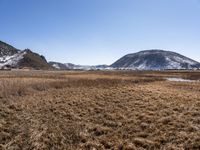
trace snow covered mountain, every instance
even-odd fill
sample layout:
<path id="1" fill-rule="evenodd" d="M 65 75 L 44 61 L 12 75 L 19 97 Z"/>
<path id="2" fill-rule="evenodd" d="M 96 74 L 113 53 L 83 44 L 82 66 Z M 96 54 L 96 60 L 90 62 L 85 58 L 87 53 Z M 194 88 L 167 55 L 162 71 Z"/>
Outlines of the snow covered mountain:
<path id="1" fill-rule="evenodd" d="M 28 49 L 22 50 L 22 51 L 15 48 L 10 45 L 5 43 L 1 41 L 0 42 L 0 69 L 11 68 L 20 68 L 27 67 L 35 69 L 50 69 L 51 67 L 47 62 L 43 55 L 42 56 L 36 53 L 34 53 L 30 50 Z"/>
<path id="2" fill-rule="evenodd" d="M 174 52 L 161 50 L 146 50 L 140 52 L 126 55 L 118 60 L 110 66 L 116 69 L 122 69 L 141 70 L 157 70 L 176 69 L 195 69 L 200 68 L 200 63 L 184 56 Z"/>
<path id="3" fill-rule="evenodd" d="M 109 66 L 107 65 L 98 65 L 94 66 L 84 65 L 77 65 L 70 63 L 65 63 L 53 62 L 49 62 L 50 65 L 55 68 L 59 70 L 102 70 L 109 69 Z"/>

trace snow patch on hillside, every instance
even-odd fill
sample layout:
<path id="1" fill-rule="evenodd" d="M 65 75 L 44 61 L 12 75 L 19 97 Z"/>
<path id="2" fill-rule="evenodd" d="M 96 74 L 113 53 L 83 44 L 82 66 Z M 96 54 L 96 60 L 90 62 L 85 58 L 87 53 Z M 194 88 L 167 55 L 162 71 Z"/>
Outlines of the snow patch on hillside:
<path id="1" fill-rule="evenodd" d="M 52 66 L 57 69 L 61 69 L 60 68 L 58 64 L 53 64 Z"/>
<path id="2" fill-rule="evenodd" d="M 9 56 L 4 56 L 0 57 L 0 68 L 2 68 L 6 66 L 9 66 L 16 67 L 21 59 L 23 59 L 25 54 L 27 53 L 25 52 L 21 51 L 13 55 Z"/>

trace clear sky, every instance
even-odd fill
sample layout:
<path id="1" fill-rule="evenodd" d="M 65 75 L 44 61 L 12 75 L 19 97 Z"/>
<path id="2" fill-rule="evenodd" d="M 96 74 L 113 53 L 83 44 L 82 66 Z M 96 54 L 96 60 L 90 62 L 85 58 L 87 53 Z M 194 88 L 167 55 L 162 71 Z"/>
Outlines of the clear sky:
<path id="1" fill-rule="evenodd" d="M 20 49 L 29 48 L 34 51 L 44 55 L 48 61 L 71 62 L 71 63 L 87 65 L 106 64 L 110 64 L 126 54 L 148 49 L 163 49 L 177 52 L 196 60 L 200 61 L 200 0 L 0 0 L 0 40 L 8 43 Z"/>

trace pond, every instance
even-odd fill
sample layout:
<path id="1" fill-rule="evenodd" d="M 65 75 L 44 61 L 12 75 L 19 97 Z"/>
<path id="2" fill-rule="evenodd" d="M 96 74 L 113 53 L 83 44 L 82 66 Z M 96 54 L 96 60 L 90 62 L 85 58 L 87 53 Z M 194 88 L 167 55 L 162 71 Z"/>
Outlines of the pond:
<path id="1" fill-rule="evenodd" d="M 171 77 L 169 78 L 165 78 L 169 81 L 182 82 L 199 82 L 199 80 L 193 80 L 180 78 L 175 77 Z"/>

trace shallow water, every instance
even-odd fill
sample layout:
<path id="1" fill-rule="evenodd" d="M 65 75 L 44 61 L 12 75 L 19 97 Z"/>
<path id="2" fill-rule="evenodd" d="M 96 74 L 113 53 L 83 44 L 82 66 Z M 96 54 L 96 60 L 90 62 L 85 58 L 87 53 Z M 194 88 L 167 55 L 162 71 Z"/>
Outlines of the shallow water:
<path id="1" fill-rule="evenodd" d="M 199 80 L 193 80 L 180 78 L 170 77 L 172 78 L 165 78 L 169 81 L 182 82 L 199 82 Z"/>

